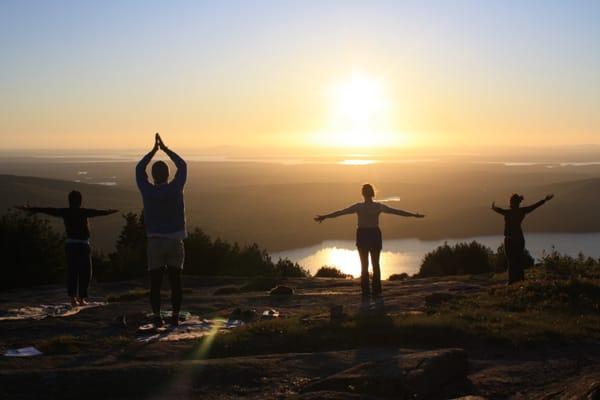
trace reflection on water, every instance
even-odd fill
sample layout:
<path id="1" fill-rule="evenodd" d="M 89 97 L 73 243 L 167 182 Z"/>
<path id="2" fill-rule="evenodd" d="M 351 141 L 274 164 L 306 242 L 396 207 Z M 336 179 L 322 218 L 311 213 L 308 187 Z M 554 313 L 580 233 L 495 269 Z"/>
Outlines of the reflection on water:
<path id="1" fill-rule="evenodd" d="M 366 159 L 348 159 L 341 161 L 340 164 L 345 165 L 370 165 L 376 163 L 376 160 Z"/>
<path id="2" fill-rule="evenodd" d="M 314 253 L 296 261 L 307 268 L 313 273 L 322 266 L 332 266 L 341 269 L 344 273 L 356 276 L 360 276 L 361 266 L 357 251 L 353 249 L 333 247 L 328 247 L 320 249 Z M 392 273 L 390 269 L 398 265 L 411 265 L 410 255 L 389 251 L 383 251 L 380 258 L 380 262 L 382 270 L 382 276 L 386 277 Z"/>
<path id="3" fill-rule="evenodd" d="M 398 196 L 391 196 L 393 197 L 388 197 L 381 199 L 378 198 L 376 201 L 380 203 L 391 202 L 397 202 L 401 201 L 400 197 Z"/>
<path id="4" fill-rule="evenodd" d="M 115 186 L 118 184 L 115 182 L 110 181 L 106 181 L 104 182 L 91 182 L 91 184 L 93 184 L 105 186 Z"/>
<path id="5" fill-rule="evenodd" d="M 426 253 L 441 245 L 445 242 L 452 244 L 459 242 L 469 242 L 475 240 L 495 250 L 500 246 L 503 240 L 503 236 L 481 236 L 469 238 L 428 241 L 416 239 L 397 239 L 384 241 L 384 246 L 381 256 L 382 279 L 386 279 L 389 275 L 404 272 L 411 274 L 418 272 L 421 260 Z M 356 277 L 360 275 L 360 261 L 353 241 L 347 240 L 340 240 L 336 241 L 327 241 L 315 246 L 272 253 L 273 259 L 286 258 L 298 263 L 309 270 L 313 274 L 322 266 L 332 266 Z M 576 256 L 581 252 L 587 256 L 600 258 L 600 233 L 556 233 L 554 234 L 531 234 L 526 236 L 527 247 L 533 256 L 537 258 L 541 257 L 543 253 L 551 250 L 553 246 L 560 252 L 571 255 Z"/>

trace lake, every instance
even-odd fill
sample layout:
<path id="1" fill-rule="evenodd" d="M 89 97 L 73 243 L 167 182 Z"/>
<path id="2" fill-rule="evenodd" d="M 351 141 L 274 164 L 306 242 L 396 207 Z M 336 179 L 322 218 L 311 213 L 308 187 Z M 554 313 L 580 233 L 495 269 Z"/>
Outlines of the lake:
<path id="1" fill-rule="evenodd" d="M 495 250 L 503 243 L 503 236 L 478 236 L 469 238 L 436 240 L 402 239 L 385 240 L 381 257 L 381 269 L 383 280 L 392 274 L 404 272 L 410 274 L 418 272 L 421 260 L 426 253 L 441 245 L 445 242 L 452 244 L 463 242 L 477 241 Z M 360 263 L 354 241 L 348 240 L 331 240 L 313 246 L 271 253 L 273 259 L 286 258 L 298 263 L 309 270 L 313 275 L 322 265 L 334 266 L 349 274 L 360 276 Z M 600 258 L 600 233 L 533 233 L 526 236 L 526 246 L 532 255 L 537 258 L 541 257 L 544 251 L 549 252 L 553 245 L 559 252 L 575 256 L 581 252 L 587 256 Z"/>

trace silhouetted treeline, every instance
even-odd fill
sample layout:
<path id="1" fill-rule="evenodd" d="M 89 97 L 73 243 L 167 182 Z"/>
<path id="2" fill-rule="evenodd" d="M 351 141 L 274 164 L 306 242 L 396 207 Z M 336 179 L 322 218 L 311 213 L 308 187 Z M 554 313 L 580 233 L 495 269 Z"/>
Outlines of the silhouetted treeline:
<path id="1" fill-rule="evenodd" d="M 0 288 L 5 289 L 15 287 L 27 287 L 36 285 L 61 282 L 64 278 L 66 267 L 64 249 L 64 240 L 63 236 L 54 231 L 46 220 L 35 217 L 26 216 L 21 213 L 11 212 L 0 217 L 0 249 L 2 260 L 2 272 L 3 276 L 0 280 Z"/>
<path id="2" fill-rule="evenodd" d="M 197 227 L 190 233 L 185 241 L 185 256 L 184 274 L 211 276 L 219 275 L 238 276 L 265 276 L 298 277 L 309 276 L 309 272 L 297 264 L 286 259 L 273 262 L 266 250 L 262 249 L 255 243 L 247 246 L 243 246 L 219 239 L 213 239 Z M 116 251 L 108 255 L 108 259 L 95 260 L 97 264 L 96 271 L 99 280 L 120 280 L 144 276 L 146 272 L 146 235 L 143 223 L 143 214 L 128 213 L 124 215 L 125 222 L 116 244 Z"/>
<path id="3" fill-rule="evenodd" d="M 502 272 L 506 270 L 508 266 L 503 244 L 495 251 L 475 241 L 468 243 L 461 242 L 451 246 L 446 243 L 438 247 L 424 256 L 417 276 L 422 277 L 452 275 L 474 274 L 496 272 Z M 526 269 L 534 265 L 534 259 L 526 249 L 523 262 Z"/>
<path id="4" fill-rule="evenodd" d="M 65 278 L 64 237 L 52 229 L 46 220 L 20 213 L 9 213 L 0 218 L 0 244 L 3 256 L 4 277 L 0 282 L 1 289 L 62 282 Z M 213 239 L 196 227 L 185 241 L 186 259 L 184 269 L 184 274 L 199 275 L 301 277 L 310 276 L 309 272 L 297 264 L 285 259 L 274 262 L 266 251 L 255 244 L 244 246 L 218 239 Z M 146 235 L 141 214 L 129 213 L 123 216 L 125 223 L 118 238 L 114 252 L 107 255 L 96 252 L 92 253 L 94 279 L 101 281 L 124 280 L 146 276 Z"/>

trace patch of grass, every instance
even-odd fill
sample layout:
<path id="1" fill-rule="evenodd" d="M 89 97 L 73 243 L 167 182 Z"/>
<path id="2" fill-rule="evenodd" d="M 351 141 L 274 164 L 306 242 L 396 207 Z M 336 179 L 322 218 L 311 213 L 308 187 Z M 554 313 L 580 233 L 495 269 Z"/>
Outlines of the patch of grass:
<path id="1" fill-rule="evenodd" d="M 114 302 L 131 301 L 136 300 L 140 298 L 144 298 L 149 296 L 149 289 L 145 288 L 135 288 L 137 289 L 132 289 L 124 293 L 114 294 L 110 294 L 106 297 L 108 302 Z"/>
<path id="2" fill-rule="evenodd" d="M 240 286 L 227 286 L 216 289 L 213 293 L 213 295 L 226 295 L 243 293 L 248 292 L 253 292 L 258 291 L 265 292 L 270 290 L 276 287 L 283 279 L 276 277 L 257 277 L 249 280 L 244 284 Z"/>
<path id="3" fill-rule="evenodd" d="M 257 278 L 253 278 L 245 284 L 240 287 L 240 292 L 263 291 L 268 291 L 280 284 L 282 280 L 278 278 L 270 277 L 261 277 Z"/>
<path id="4" fill-rule="evenodd" d="M 88 339 L 86 336 L 62 335 L 43 340 L 37 344 L 37 348 L 45 354 L 71 354 L 78 353 L 85 344 Z"/>
<path id="5" fill-rule="evenodd" d="M 448 317 L 439 315 L 430 317 L 416 316 L 401 318 L 392 318 L 382 315 L 367 315 L 349 319 L 340 323 L 332 323 L 327 320 L 319 320 L 306 325 L 300 318 L 294 318 L 264 321 L 242 327 L 224 335 L 217 336 L 212 345 L 211 356 L 226 356 L 294 352 L 309 352 L 348 349 L 359 347 L 413 344 L 455 345 L 462 341 L 476 339 L 457 321 Z"/>
<path id="6" fill-rule="evenodd" d="M 36 347 L 45 354 L 51 355 L 64 354 L 74 354 L 85 351 L 96 351 L 104 352 L 108 349 L 114 349 L 126 346 L 134 342 L 131 337 L 121 335 L 117 336 L 112 336 L 101 338 L 94 338 L 84 335 L 80 336 L 70 335 L 60 335 L 54 337 L 42 340 L 36 343 Z"/>
<path id="7" fill-rule="evenodd" d="M 600 280 L 570 278 L 559 280 L 534 280 L 511 286 L 497 285 L 484 292 L 462 297 L 457 297 L 429 309 L 427 313 L 419 315 L 390 315 L 372 313 L 355 315 L 341 322 L 334 322 L 324 319 L 307 322 L 299 318 L 291 318 L 262 321 L 239 328 L 225 335 L 218 335 L 212 344 L 212 356 L 263 354 L 282 352 L 309 352 L 347 349 L 370 346 L 403 346 L 407 345 L 435 347 L 447 346 L 496 345 L 520 348 L 525 347 L 551 345 L 580 341 L 600 340 Z"/>
<path id="8" fill-rule="evenodd" d="M 491 302 L 490 306 L 496 306 L 508 311 L 532 311 L 549 312 L 553 311 L 571 313 L 576 315 L 583 313 L 600 313 L 600 287 L 597 280 L 582 278 L 571 278 L 560 280 L 556 279 L 548 280 L 529 280 L 517 285 L 503 286 L 492 289 L 490 295 L 486 297 L 487 302 Z"/>
<path id="9" fill-rule="evenodd" d="M 591 305 L 577 308 L 568 299 L 563 297 L 562 289 L 569 290 L 569 284 L 559 284 L 558 288 L 551 282 L 544 284 L 533 282 L 521 286 L 494 288 L 487 293 L 462 298 L 443 304 L 434 315 L 447 315 L 461 322 L 469 332 L 484 340 L 506 343 L 515 346 L 542 344 L 558 344 L 573 341 L 600 340 L 600 315 Z M 595 290 L 600 289 L 596 283 Z"/>
<path id="10" fill-rule="evenodd" d="M 226 295 L 237 294 L 241 293 L 241 291 L 239 287 L 233 286 L 225 286 L 227 287 L 223 287 L 216 289 L 213 293 L 213 295 Z"/>

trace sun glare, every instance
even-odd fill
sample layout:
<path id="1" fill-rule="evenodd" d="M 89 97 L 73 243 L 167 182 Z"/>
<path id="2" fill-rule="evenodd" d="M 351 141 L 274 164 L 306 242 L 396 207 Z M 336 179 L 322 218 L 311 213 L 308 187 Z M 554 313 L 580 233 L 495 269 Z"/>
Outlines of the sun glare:
<path id="1" fill-rule="evenodd" d="M 335 246 L 321 249 L 315 253 L 299 260 L 298 263 L 309 269 L 312 274 L 316 273 L 319 268 L 323 266 L 328 266 L 335 267 L 347 274 L 357 277 L 361 275 L 361 266 L 358 254 L 355 249 L 340 248 Z M 409 255 L 388 251 L 381 252 L 381 270 L 382 278 L 385 280 L 394 269 L 409 270 L 410 266 L 419 261 L 411 259 Z"/>
<path id="2" fill-rule="evenodd" d="M 319 142 L 328 146 L 343 147 L 377 147 L 397 144 L 399 136 L 392 133 L 391 126 L 392 102 L 389 97 L 385 80 L 356 70 L 350 76 L 332 85 L 327 92 L 328 98 L 331 104 L 331 114 L 329 126 L 325 133 L 319 134 Z"/>

